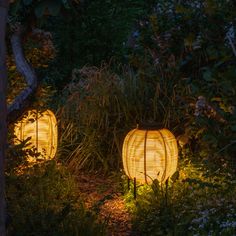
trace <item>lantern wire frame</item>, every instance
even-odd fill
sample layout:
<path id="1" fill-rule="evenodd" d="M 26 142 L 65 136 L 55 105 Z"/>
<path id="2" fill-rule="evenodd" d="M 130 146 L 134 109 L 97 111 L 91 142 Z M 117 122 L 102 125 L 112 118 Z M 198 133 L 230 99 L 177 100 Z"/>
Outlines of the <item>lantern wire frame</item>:
<path id="1" fill-rule="evenodd" d="M 145 130 L 136 128 L 130 131 L 126 136 L 123 144 L 122 153 L 122 158 L 123 162 L 124 170 L 129 179 L 134 180 L 134 185 L 136 185 L 136 181 L 142 184 L 147 184 L 151 183 L 154 179 L 158 179 L 159 183 L 163 183 L 171 176 L 176 172 L 178 160 L 178 153 L 177 142 L 174 135 L 167 129 L 153 130 Z"/>
<path id="2" fill-rule="evenodd" d="M 29 110 L 23 117 L 20 121 L 15 124 L 14 131 L 15 138 L 14 139 L 14 143 L 17 144 L 27 139 L 31 139 L 29 140 L 30 144 L 24 149 L 31 149 L 35 151 L 41 155 L 36 159 L 43 160 L 49 160 L 54 158 L 57 150 L 57 143 L 58 135 L 57 122 L 56 118 L 54 114 L 51 110 L 47 110 L 42 112 L 35 110 Z M 35 157 L 28 155 L 28 162 L 35 162 Z"/>

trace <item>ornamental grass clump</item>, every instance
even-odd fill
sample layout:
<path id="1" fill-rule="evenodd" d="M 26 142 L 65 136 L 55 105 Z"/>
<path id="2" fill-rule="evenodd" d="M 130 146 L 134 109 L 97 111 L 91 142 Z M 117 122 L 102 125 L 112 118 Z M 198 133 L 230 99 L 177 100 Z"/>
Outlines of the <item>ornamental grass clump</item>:
<path id="1" fill-rule="evenodd" d="M 119 158 L 116 157 L 119 153 L 120 141 L 119 137 L 122 133 L 121 123 L 125 120 L 125 110 L 123 112 L 121 82 L 118 76 L 110 71 L 107 66 L 105 66 L 99 69 L 95 67 L 85 67 L 80 70 L 73 70 L 73 76 L 74 80 L 64 92 L 68 94 L 65 104 L 60 111 L 61 119 L 60 127 L 62 131 L 63 141 L 71 150 L 68 154 L 65 160 L 73 170 L 78 170 L 84 167 L 92 169 L 102 167 L 105 171 L 108 170 L 109 166 L 115 166 L 119 165 Z M 68 128 L 72 132 L 66 132 Z"/>
<path id="2" fill-rule="evenodd" d="M 64 103 L 58 114 L 61 118 L 59 125 L 63 137 L 61 149 L 62 152 L 68 152 L 68 156 L 63 158 L 73 170 L 79 170 L 82 168 L 93 169 L 102 168 L 106 171 L 109 169 L 118 169 L 121 165 L 121 160 L 122 144 L 125 136 L 130 129 L 135 127 L 141 121 L 153 120 L 163 127 L 170 127 L 172 122 L 169 118 L 178 110 L 174 108 L 174 92 L 168 80 L 161 82 L 165 89 L 162 90 L 153 77 L 148 75 L 146 79 L 143 74 L 136 73 L 132 68 L 125 66 L 120 66 L 116 68 L 108 63 L 99 68 L 95 67 L 84 67 L 80 70 L 74 69 L 72 75 L 72 81 L 64 91 Z M 69 127 L 74 127 L 69 134 L 67 131 Z M 170 89 L 168 93 L 163 92 L 168 90 L 168 85 Z M 173 125 L 177 122 L 177 115 L 175 121 Z"/>

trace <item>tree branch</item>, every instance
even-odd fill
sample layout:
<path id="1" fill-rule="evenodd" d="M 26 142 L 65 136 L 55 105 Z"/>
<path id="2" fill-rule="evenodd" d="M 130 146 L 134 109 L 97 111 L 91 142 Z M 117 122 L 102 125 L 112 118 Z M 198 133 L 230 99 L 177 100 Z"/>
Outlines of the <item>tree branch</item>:
<path id="1" fill-rule="evenodd" d="M 18 25 L 19 26 L 16 26 L 13 34 L 11 37 L 11 44 L 14 56 L 17 69 L 21 75 L 25 78 L 26 81 L 28 86 L 23 90 L 20 93 L 14 100 L 13 103 L 8 106 L 8 123 L 14 122 L 23 112 L 26 107 L 29 106 L 29 99 L 35 91 L 38 85 L 37 77 L 35 72 L 34 70 L 29 64 L 25 58 L 23 51 L 22 42 L 22 38 L 23 30 L 22 26 Z"/>
<path id="2" fill-rule="evenodd" d="M 230 36 L 228 35 L 226 36 L 232 49 L 234 56 L 236 56 L 236 50 L 233 42 Z"/>

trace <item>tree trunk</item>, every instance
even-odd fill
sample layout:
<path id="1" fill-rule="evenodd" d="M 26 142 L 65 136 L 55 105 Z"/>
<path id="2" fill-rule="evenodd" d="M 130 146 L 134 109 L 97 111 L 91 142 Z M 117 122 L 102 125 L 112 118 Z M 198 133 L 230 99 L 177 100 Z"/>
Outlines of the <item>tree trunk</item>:
<path id="1" fill-rule="evenodd" d="M 37 88 L 38 84 L 37 76 L 34 69 L 33 69 L 27 61 L 24 55 L 23 49 L 22 42 L 23 27 L 20 25 L 15 28 L 14 34 L 11 37 L 11 44 L 18 72 L 23 76 L 27 84 L 27 87 L 19 93 L 19 95 L 14 99 L 13 103 L 8 106 L 8 110 L 7 119 L 8 123 L 10 123 L 14 122 L 22 115 L 24 111 L 30 104 L 30 98 L 34 93 Z"/>
<path id="2" fill-rule="evenodd" d="M 5 184 L 4 169 L 5 153 L 7 137 L 7 128 L 6 119 L 7 115 L 6 92 L 7 79 L 6 64 L 6 55 L 5 36 L 8 8 L 8 1 L 6 0 L 0 0 L 0 236 L 5 236 L 6 234 L 5 224 L 6 222 L 6 216 L 5 212 L 6 208 L 5 197 Z"/>

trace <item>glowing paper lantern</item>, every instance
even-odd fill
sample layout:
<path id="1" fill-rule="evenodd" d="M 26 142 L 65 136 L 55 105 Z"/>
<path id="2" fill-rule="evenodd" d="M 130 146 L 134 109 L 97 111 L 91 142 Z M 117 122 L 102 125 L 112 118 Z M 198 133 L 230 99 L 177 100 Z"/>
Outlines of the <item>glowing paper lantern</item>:
<path id="1" fill-rule="evenodd" d="M 122 156 L 124 169 L 127 176 L 131 179 L 136 180 L 141 183 L 150 183 L 156 178 L 160 183 L 165 181 L 176 172 L 177 165 L 178 159 L 178 152 L 177 143 L 175 137 L 168 129 L 152 130 L 134 129 L 129 132 L 125 138 L 123 145 Z"/>
<path id="2" fill-rule="evenodd" d="M 54 158 L 57 148 L 57 137 L 58 135 L 56 118 L 52 111 L 48 110 L 43 112 L 39 112 L 35 110 L 27 111 L 27 114 L 23 116 L 22 120 L 16 123 L 14 130 L 15 137 L 15 141 L 16 145 L 22 141 L 30 138 L 29 143 L 31 144 L 26 149 L 35 149 L 37 153 L 40 153 L 39 159 L 44 159 L 46 160 Z M 35 161 L 35 159 L 29 156 L 29 161 Z"/>

